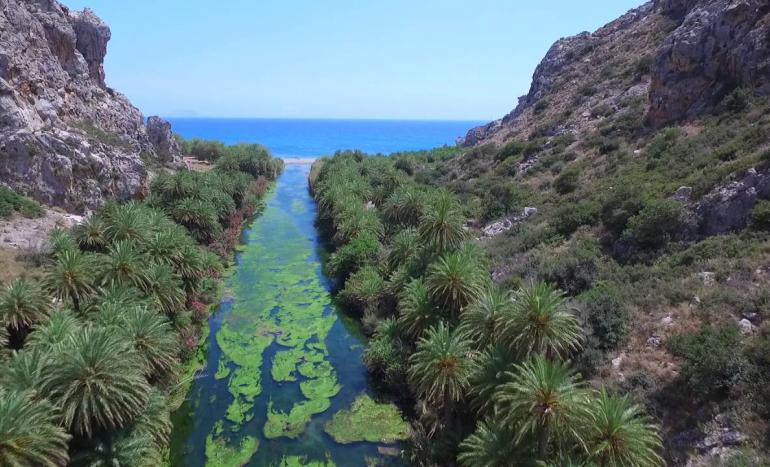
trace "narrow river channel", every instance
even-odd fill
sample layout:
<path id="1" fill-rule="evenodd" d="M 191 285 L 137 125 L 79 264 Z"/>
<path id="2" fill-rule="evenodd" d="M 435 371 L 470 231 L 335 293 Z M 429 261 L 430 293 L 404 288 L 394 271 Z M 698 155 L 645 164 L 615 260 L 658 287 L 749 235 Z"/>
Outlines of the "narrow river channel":
<path id="1" fill-rule="evenodd" d="M 393 465 L 395 460 L 382 454 L 398 452 L 397 440 L 404 437 L 406 426 L 395 407 L 371 399 L 366 369 L 362 362 L 364 339 L 358 334 L 356 325 L 334 308 L 330 294 L 331 284 L 321 269 L 322 244 L 314 225 L 316 206 L 306 186 L 310 165 L 288 165 L 267 198 L 265 210 L 244 233 L 244 243 L 236 258 L 236 266 L 225 282 L 225 297 L 210 321 L 206 367 L 197 374 L 187 400 L 176 415 L 171 456 L 172 466 L 293 466 L 297 465 L 342 466 Z"/>

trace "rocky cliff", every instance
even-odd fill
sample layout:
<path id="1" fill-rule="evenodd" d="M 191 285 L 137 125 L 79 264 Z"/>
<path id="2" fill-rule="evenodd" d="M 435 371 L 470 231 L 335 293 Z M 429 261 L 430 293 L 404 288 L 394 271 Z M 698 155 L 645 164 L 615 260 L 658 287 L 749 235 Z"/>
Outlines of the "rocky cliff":
<path id="1" fill-rule="evenodd" d="M 592 33 L 584 33 L 557 41 L 534 72 L 531 88 L 513 111 L 501 119 L 471 130 L 461 142 L 467 147 L 490 141 L 498 143 L 514 138 L 528 137 L 536 128 L 541 135 L 553 135 L 568 132 L 575 133 L 592 129 L 594 121 L 605 113 L 625 109 L 629 101 L 640 98 L 644 100 L 646 119 L 650 126 L 657 127 L 708 112 L 738 86 L 762 95 L 770 95 L 770 3 L 765 0 L 656 0 L 645 4 Z M 564 114 L 564 103 L 570 103 L 570 114 Z"/>
<path id="2" fill-rule="evenodd" d="M 91 11 L 73 12 L 54 0 L 0 0 L 0 182 L 45 204 L 81 212 L 99 207 L 108 198 L 126 199 L 133 196 L 145 186 L 148 165 L 181 163 L 179 148 L 167 123 L 154 117 L 146 127 L 142 113 L 124 96 L 106 85 L 103 64 L 111 34 L 108 26 Z"/>

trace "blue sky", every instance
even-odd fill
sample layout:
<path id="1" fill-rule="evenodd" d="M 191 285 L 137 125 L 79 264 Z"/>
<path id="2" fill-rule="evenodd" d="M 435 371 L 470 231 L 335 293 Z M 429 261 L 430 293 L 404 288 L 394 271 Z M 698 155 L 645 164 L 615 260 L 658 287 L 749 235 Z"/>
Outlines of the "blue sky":
<path id="1" fill-rule="evenodd" d="M 144 113 L 171 116 L 326 118 L 387 118 L 491 120 L 511 111 L 519 96 L 528 90 L 534 68 L 555 39 L 596 28 L 641 4 L 643 0 L 471 0 L 224 0 L 216 2 L 197 0 L 62 0 L 74 10 L 88 6 L 107 21 L 113 31 L 106 63 L 108 85 L 128 95 Z"/>

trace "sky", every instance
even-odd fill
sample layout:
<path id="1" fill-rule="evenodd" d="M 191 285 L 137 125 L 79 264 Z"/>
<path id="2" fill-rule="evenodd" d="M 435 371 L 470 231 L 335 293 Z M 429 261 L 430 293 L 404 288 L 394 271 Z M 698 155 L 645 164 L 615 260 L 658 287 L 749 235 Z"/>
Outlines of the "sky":
<path id="1" fill-rule="evenodd" d="M 112 34 L 106 61 L 107 84 L 128 96 L 144 113 L 173 117 L 358 118 L 472 120 L 493 120 L 509 112 L 528 89 L 534 69 L 555 39 L 595 29 L 641 4 L 643 0 L 289 0 L 221 0 L 216 2 L 199 0 L 62 0 L 72 9 L 91 8 L 111 26 Z"/>

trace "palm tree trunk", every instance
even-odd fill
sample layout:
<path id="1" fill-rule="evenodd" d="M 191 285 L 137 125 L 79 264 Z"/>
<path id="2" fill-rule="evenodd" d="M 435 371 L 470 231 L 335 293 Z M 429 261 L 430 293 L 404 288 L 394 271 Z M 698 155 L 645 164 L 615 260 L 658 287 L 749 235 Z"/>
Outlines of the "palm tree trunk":
<path id="1" fill-rule="evenodd" d="M 538 460 L 543 460 L 547 457 L 548 451 L 548 447 L 550 439 L 550 426 L 546 425 L 541 431 L 538 442 Z"/>
<path id="2" fill-rule="evenodd" d="M 77 295 L 72 294 L 74 295 L 71 296 L 73 304 L 73 308 L 76 314 L 79 314 L 80 312 L 80 303 Z"/>

